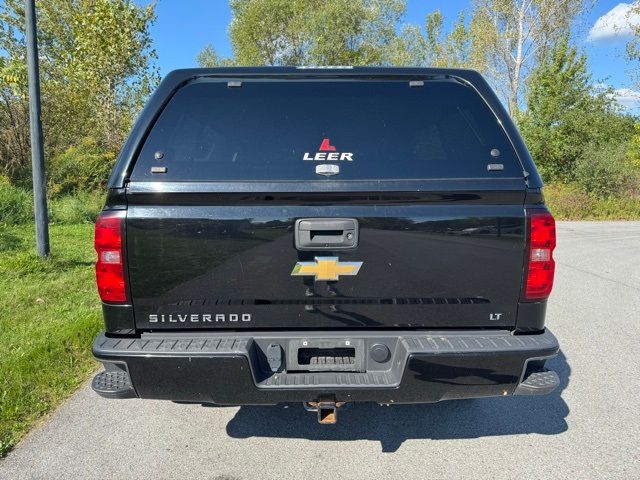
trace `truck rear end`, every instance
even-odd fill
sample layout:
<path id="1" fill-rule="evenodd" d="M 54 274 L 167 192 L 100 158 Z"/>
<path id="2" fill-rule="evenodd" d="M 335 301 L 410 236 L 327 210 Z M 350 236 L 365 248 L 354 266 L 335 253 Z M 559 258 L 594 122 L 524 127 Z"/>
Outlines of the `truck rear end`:
<path id="1" fill-rule="evenodd" d="M 109 200 L 96 225 L 97 276 L 107 330 L 94 341 L 94 354 L 106 367 L 92 382 L 99 395 L 117 398 L 135 397 L 233 405 L 300 401 L 318 411 L 321 422 L 335 422 L 335 407 L 345 402 L 414 403 L 473 397 L 550 393 L 559 383 L 558 376 L 543 365 L 559 351 L 557 341 L 544 325 L 546 302 L 553 285 L 555 226 L 541 196 L 542 183 L 514 125 L 482 77 L 473 71 L 426 69 L 354 69 L 237 68 L 175 71 L 167 77 L 152 97 L 126 143 L 109 182 Z"/>

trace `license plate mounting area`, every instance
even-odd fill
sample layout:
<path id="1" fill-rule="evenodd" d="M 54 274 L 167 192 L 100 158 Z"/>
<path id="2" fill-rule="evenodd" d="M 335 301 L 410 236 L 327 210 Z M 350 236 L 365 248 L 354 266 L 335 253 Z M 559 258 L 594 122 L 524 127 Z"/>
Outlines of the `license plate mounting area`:
<path id="1" fill-rule="evenodd" d="M 360 339 L 346 339 L 297 339 L 289 342 L 289 349 L 286 362 L 288 372 L 361 372 L 365 371 L 364 360 L 364 341 Z"/>

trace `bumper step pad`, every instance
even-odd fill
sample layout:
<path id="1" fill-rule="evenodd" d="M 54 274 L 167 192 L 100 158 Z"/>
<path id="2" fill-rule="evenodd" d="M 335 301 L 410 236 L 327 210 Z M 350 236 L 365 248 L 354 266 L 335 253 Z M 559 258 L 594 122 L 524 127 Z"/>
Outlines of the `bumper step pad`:
<path id="1" fill-rule="evenodd" d="M 559 375 L 555 371 L 549 370 L 538 371 L 530 374 L 519 384 L 514 393 L 514 395 L 545 395 L 550 393 L 558 387 L 560 383 Z"/>
<path id="2" fill-rule="evenodd" d="M 120 370 L 111 370 L 109 371 L 103 371 L 96 375 L 93 380 L 91 385 L 93 390 L 100 395 L 107 398 L 117 398 L 121 399 L 128 398 L 133 398 L 137 397 L 130 380 L 129 375 L 126 371 Z"/>

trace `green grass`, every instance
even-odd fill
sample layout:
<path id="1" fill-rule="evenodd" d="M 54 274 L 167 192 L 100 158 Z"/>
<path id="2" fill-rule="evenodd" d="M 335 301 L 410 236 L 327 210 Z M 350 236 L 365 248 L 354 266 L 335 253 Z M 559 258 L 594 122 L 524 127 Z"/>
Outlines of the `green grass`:
<path id="1" fill-rule="evenodd" d="M 0 457 L 4 456 L 28 430 L 42 417 L 53 410 L 83 382 L 97 366 L 91 355 L 90 348 L 94 336 L 101 328 L 101 310 L 94 282 L 93 266 L 92 225 L 88 223 L 73 225 L 52 225 L 50 233 L 52 249 L 50 259 L 40 260 L 34 254 L 33 227 L 24 225 L 12 226 L 0 226 Z"/>
<path id="2" fill-rule="evenodd" d="M 54 196 L 48 199 L 49 213 L 49 221 L 53 224 L 77 224 L 85 222 L 93 222 L 104 205 L 104 191 L 96 192 L 79 192 L 72 194 Z M 0 176 L 0 225 L 27 225 L 33 222 L 33 197 L 30 191 L 10 185 L 4 177 Z"/>

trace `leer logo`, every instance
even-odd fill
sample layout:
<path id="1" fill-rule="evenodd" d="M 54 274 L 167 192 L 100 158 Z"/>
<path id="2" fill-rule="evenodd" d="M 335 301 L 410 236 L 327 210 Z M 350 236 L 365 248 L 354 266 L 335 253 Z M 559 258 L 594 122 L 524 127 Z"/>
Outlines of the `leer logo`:
<path id="1" fill-rule="evenodd" d="M 338 257 L 315 257 L 315 262 L 297 262 L 291 274 L 293 276 L 315 276 L 314 281 L 338 281 L 340 275 L 354 276 L 358 274 L 363 262 L 340 262 Z"/>
<path id="2" fill-rule="evenodd" d="M 353 161 L 353 152 L 336 152 L 336 147 L 332 145 L 329 138 L 324 138 L 321 143 L 318 151 L 313 157 L 309 152 L 305 152 L 302 160 L 309 161 Z"/>

